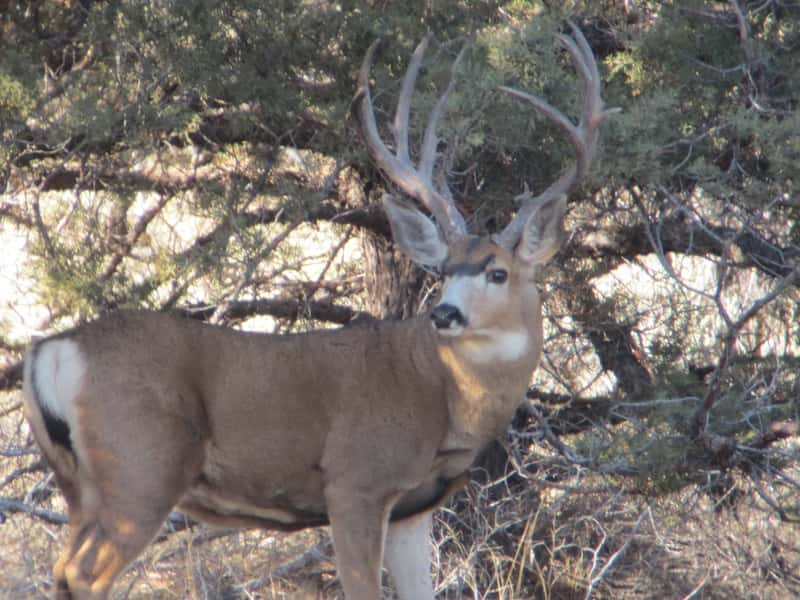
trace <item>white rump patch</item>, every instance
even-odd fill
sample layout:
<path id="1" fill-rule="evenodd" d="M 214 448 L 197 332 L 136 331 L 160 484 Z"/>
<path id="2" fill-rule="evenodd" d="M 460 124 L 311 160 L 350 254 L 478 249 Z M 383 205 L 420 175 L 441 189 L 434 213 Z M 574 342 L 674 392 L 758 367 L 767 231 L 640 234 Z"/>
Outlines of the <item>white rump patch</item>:
<path id="1" fill-rule="evenodd" d="M 35 365 L 32 365 L 36 397 L 40 405 L 53 415 L 72 425 L 69 417 L 74 400 L 81 388 L 86 370 L 86 362 L 77 343 L 68 339 L 56 339 L 43 342 L 35 354 Z"/>

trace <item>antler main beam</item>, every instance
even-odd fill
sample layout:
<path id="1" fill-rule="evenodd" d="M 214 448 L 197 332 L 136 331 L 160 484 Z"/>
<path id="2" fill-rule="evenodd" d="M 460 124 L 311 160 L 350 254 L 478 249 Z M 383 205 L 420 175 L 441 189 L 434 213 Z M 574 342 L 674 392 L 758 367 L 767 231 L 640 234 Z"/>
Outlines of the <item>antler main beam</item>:
<path id="1" fill-rule="evenodd" d="M 466 45 L 460 52 L 452 66 L 450 81 L 431 112 L 423 137 L 418 166 L 414 167 L 409 152 L 409 120 L 411 101 L 423 56 L 431 38 L 430 33 L 420 43 L 415 50 L 404 77 L 392 127 L 395 144 L 395 153 L 391 151 L 382 140 L 378 130 L 369 85 L 369 76 L 374 54 L 380 40 L 375 41 L 368 50 L 359 72 L 359 88 L 353 102 L 353 113 L 357 118 L 369 152 L 380 168 L 401 190 L 418 201 L 432 213 L 445 237 L 449 240 L 466 234 L 466 227 L 463 217 L 456 207 L 451 194 L 442 177 L 438 190 L 434 183 L 434 170 L 437 159 L 437 150 L 439 139 L 436 132 L 438 120 L 442 113 L 453 85 L 454 75 L 462 59 Z"/>
<path id="2" fill-rule="evenodd" d="M 576 153 L 576 163 L 571 166 L 552 184 L 537 197 L 527 191 L 516 198 L 521 205 L 516 216 L 502 232 L 495 237 L 496 242 L 508 248 L 512 248 L 516 244 L 529 217 L 537 208 L 557 197 L 568 194 L 573 191 L 587 174 L 596 149 L 600 126 L 608 115 L 621 110 L 616 108 L 605 110 L 601 93 L 601 80 L 592 50 L 578 27 L 571 23 L 572 37 L 563 34 L 559 35 L 559 40 L 570 54 L 574 65 L 583 83 L 583 107 L 579 121 L 576 125 L 562 112 L 537 96 L 510 87 L 500 86 L 500 90 L 529 103 L 566 134 Z"/>

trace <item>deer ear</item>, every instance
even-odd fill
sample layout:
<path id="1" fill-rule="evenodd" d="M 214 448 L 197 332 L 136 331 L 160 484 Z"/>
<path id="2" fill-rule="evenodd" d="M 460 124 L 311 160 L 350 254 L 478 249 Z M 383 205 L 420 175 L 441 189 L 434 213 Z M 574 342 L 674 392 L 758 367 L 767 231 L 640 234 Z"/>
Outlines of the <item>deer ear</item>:
<path id="1" fill-rule="evenodd" d="M 518 244 L 516 248 L 516 255 L 524 262 L 535 265 L 547 263 L 559 249 L 563 243 L 564 239 L 563 223 L 566 210 L 566 196 L 562 195 L 545 201 L 533 211 L 525 224 Z"/>
<path id="2" fill-rule="evenodd" d="M 415 262 L 421 265 L 437 267 L 443 263 L 447 255 L 447 244 L 437 226 L 429 218 L 407 201 L 400 200 L 389 194 L 384 194 L 382 201 L 388 217 L 395 242 L 399 245 L 403 253 Z"/>

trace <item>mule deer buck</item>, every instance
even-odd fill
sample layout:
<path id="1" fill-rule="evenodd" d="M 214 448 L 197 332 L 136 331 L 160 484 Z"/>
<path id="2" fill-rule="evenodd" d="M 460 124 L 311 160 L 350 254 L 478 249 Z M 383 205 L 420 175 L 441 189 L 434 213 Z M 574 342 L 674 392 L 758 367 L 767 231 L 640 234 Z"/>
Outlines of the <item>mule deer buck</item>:
<path id="1" fill-rule="evenodd" d="M 433 598 L 429 536 L 432 510 L 460 485 L 479 451 L 503 431 L 523 397 L 542 350 L 542 310 L 533 278 L 537 268 L 552 257 L 561 244 L 566 197 L 586 173 L 596 147 L 599 127 L 607 115 L 600 94 L 600 80 L 592 52 L 577 27 L 571 36 L 560 36 L 583 83 L 583 109 L 577 124 L 539 98 L 507 87 L 501 90 L 531 104 L 564 132 L 576 152 L 577 162 L 539 196 L 523 193 L 517 216 L 501 233 L 487 238 L 470 235 L 442 178 L 433 176 L 437 157 L 437 121 L 448 99 L 446 90 L 430 115 L 415 168 L 410 157 L 408 135 L 411 98 L 428 38 L 417 47 L 403 81 L 393 126 L 394 151 L 379 136 L 368 84 L 375 43 L 365 56 L 352 108 L 373 159 L 396 186 L 431 212 L 435 222 L 408 202 L 386 194 L 383 201 L 396 243 L 413 262 L 438 268 L 443 278 L 441 294 L 430 313 L 415 318 L 292 335 L 244 333 L 157 313 L 120 312 L 37 342 L 28 353 L 24 376 L 25 406 L 32 430 L 54 472 L 69 508 L 70 537 L 54 569 L 56 598 L 105 598 L 120 571 L 144 549 L 174 507 L 212 524 L 292 530 L 330 524 L 341 585 L 350 600 L 377 600 L 381 592 L 381 569 L 384 559 L 402 600 Z"/>

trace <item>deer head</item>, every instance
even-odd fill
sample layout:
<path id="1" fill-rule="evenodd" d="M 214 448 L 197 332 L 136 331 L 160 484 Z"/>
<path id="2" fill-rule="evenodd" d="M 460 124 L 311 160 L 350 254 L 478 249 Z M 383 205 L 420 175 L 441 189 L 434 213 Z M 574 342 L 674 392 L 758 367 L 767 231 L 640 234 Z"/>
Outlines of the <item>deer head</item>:
<path id="1" fill-rule="evenodd" d="M 413 164 L 409 150 L 409 115 L 414 88 L 430 35 L 417 46 L 403 80 L 392 127 L 394 150 L 386 146 L 379 133 L 369 86 L 369 73 L 378 41 L 369 48 L 359 73 L 359 88 L 353 103 L 353 110 L 372 158 L 399 190 L 415 200 L 432 215 L 433 221 L 409 201 L 388 193 L 382 197 L 395 241 L 406 255 L 418 264 L 436 268 L 443 276 L 442 294 L 430 314 L 433 325 L 442 336 L 452 337 L 480 335 L 503 324 L 502 313 L 514 313 L 515 299 L 526 297 L 516 291 L 530 281 L 535 267 L 548 261 L 562 244 L 566 199 L 586 175 L 596 149 L 600 125 L 611 111 L 604 109 L 600 91 L 600 78 L 592 52 L 579 29 L 572 24 L 573 37 L 560 34 L 559 39 L 570 54 L 583 86 L 583 108 L 577 124 L 541 98 L 513 88 L 502 86 L 501 91 L 530 104 L 565 133 L 575 151 L 577 161 L 537 197 L 528 191 L 514 198 L 519 206 L 516 216 L 500 233 L 481 237 L 470 235 L 443 173 L 434 174 L 439 160 L 437 126 L 452 87 L 455 73 L 464 55 L 465 46 L 454 61 L 449 84 L 434 106 L 422 138 L 417 165 Z"/>

